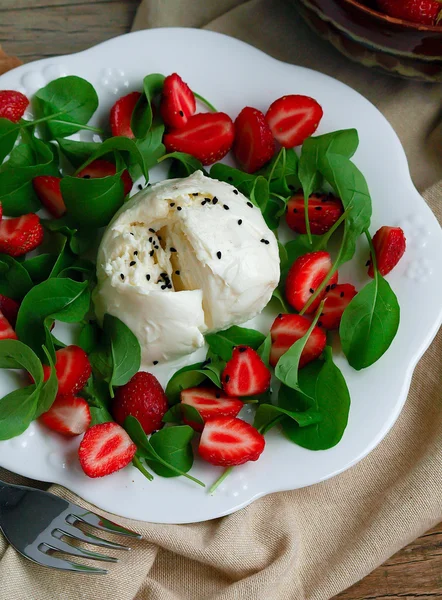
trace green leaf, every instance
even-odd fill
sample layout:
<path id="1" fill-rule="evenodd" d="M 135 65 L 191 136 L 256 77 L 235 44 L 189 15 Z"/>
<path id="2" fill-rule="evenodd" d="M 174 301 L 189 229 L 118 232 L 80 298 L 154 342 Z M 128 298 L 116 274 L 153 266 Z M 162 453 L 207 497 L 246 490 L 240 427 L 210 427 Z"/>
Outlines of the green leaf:
<path id="1" fill-rule="evenodd" d="M 204 367 L 202 371 L 206 376 L 206 377 L 210 379 L 214 385 L 220 388 L 222 387 L 221 382 L 221 375 L 227 363 L 223 360 L 214 358 L 209 361 L 211 362 L 206 362 Z"/>
<path id="2" fill-rule="evenodd" d="M 18 124 L 14 123 L 9 120 L 5 118 L 0 118 L 0 165 L 5 158 L 12 150 L 20 132 L 20 128 Z"/>
<path id="3" fill-rule="evenodd" d="M 281 215 L 281 204 L 277 201 L 271 198 L 270 198 L 263 214 L 264 219 L 268 227 L 274 232 L 278 229 Z"/>
<path id="4" fill-rule="evenodd" d="M 18 389 L 5 396 L 0 400 L 0 440 L 6 440 L 18 436 L 26 430 L 34 418 L 36 409 L 39 392 L 39 388 L 35 385 L 31 385 L 27 387 Z"/>
<path id="5" fill-rule="evenodd" d="M 344 378 L 337 366 L 333 363 L 331 347 L 327 347 L 325 351 L 325 363 L 318 361 L 311 363 L 301 370 L 299 380 L 301 389 L 306 395 L 299 398 L 300 394 L 284 386 L 281 386 L 278 402 L 282 407 L 291 410 L 294 403 L 301 403 L 306 400 L 307 396 L 313 397 L 313 403 L 304 407 L 319 412 L 322 418 L 320 422 L 308 427 L 300 427 L 292 420 L 283 420 L 283 431 L 290 440 L 303 447 L 312 450 L 326 450 L 336 445 L 341 439 L 347 425 L 350 406 L 350 395 Z"/>
<path id="6" fill-rule="evenodd" d="M 136 138 L 145 138 L 151 127 L 153 118 L 152 105 L 153 99 L 162 92 L 165 77 L 161 74 L 154 73 L 145 77 L 143 81 L 143 94 L 139 99 L 134 109 L 131 120 L 131 128 Z"/>
<path id="7" fill-rule="evenodd" d="M 191 155 L 181 152 L 172 152 L 161 157 L 159 162 L 171 158 L 173 161 L 169 173 L 169 178 L 177 178 L 186 177 L 199 170 L 205 173 L 206 172 L 200 161 Z"/>
<path id="8" fill-rule="evenodd" d="M 269 364 L 269 361 L 272 342 L 272 341 L 271 337 L 270 332 L 265 338 L 261 345 L 257 348 L 257 352 L 260 357 L 264 363 L 268 368 Z"/>
<path id="9" fill-rule="evenodd" d="M 108 386 L 104 381 L 99 381 L 93 376 L 91 376 L 86 385 L 80 393 L 88 402 L 90 408 L 92 420 L 91 425 L 113 421 L 113 417 L 110 413 L 110 405 L 111 401 Z"/>
<path id="10" fill-rule="evenodd" d="M 141 349 L 139 341 L 129 328 L 118 318 L 105 313 L 103 323 L 103 329 L 110 341 L 112 361 L 112 374 L 109 382 L 110 386 L 121 386 L 127 383 L 140 369 L 141 357 Z"/>
<path id="11" fill-rule="evenodd" d="M 165 423 L 183 423 L 184 419 L 188 422 L 196 423 L 201 426 L 204 426 L 204 421 L 196 408 L 190 405 L 182 403 L 178 403 L 170 408 L 163 417 L 162 421 Z"/>
<path id="12" fill-rule="evenodd" d="M 249 346 L 256 351 L 265 339 L 265 335 L 258 331 L 251 329 L 237 326 L 233 326 L 228 329 L 214 334 L 209 334 L 205 336 L 206 341 L 213 352 L 219 356 L 222 360 L 227 361 L 232 357 L 233 347 L 242 345 Z"/>
<path id="13" fill-rule="evenodd" d="M 21 263 L 8 255 L 0 254 L 0 293 L 15 300 L 21 300 L 29 291 L 33 286 L 33 282 L 25 266 L 25 263 Z"/>
<path id="14" fill-rule="evenodd" d="M 34 283 L 39 283 L 48 278 L 52 270 L 57 259 L 57 254 L 50 254 L 46 253 L 46 254 L 37 255 L 24 261 L 21 265 L 28 273 Z"/>
<path id="15" fill-rule="evenodd" d="M 255 179 L 251 192 L 250 197 L 251 202 L 255 204 L 263 213 L 267 206 L 269 199 L 269 194 L 270 194 L 268 181 L 264 177 L 260 176 Z"/>
<path id="16" fill-rule="evenodd" d="M 180 400 L 180 395 L 181 391 L 188 388 L 197 386 L 203 382 L 207 377 L 207 372 L 203 371 L 204 363 L 198 363 L 186 366 L 177 371 L 168 382 L 165 392 L 171 405 L 178 403 Z"/>
<path id="17" fill-rule="evenodd" d="M 17 340 L 0 340 L 0 368 L 17 369 L 24 369 L 29 373 L 36 384 L 40 386 L 43 381 L 43 369 L 40 361 L 32 349 L 22 342 Z"/>
<path id="18" fill-rule="evenodd" d="M 287 410 L 278 406 L 267 404 L 260 404 L 257 409 L 254 420 L 253 425 L 258 431 L 264 435 L 272 428 L 286 418 L 293 420 L 299 427 L 306 427 L 320 422 L 322 418 L 320 413 L 314 410 L 309 410 L 301 412 Z"/>
<path id="19" fill-rule="evenodd" d="M 123 205 L 124 199 L 124 187 L 121 178 L 121 173 L 116 173 L 115 175 L 101 178 L 95 178 L 87 179 L 75 177 L 64 177 L 61 182 L 61 191 L 70 217 L 77 225 L 89 228 L 97 228 L 106 226 L 110 221 L 118 209 Z"/>
<path id="20" fill-rule="evenodd" d="M 78 255 L 82 254 L 88 250 L 94 242 L 94 239 L 96 235 L 94 231 L 88 230 L 86 225 L 86 229 L 79 230 L 73 227 L 68 217 L 62 217 L 62 218 L 50 220 L 41 220 L 42 225 L 48 230 L 54 233 L 58 233 L 67 237 L 69 241 L 69 246 L 72 252 Z"/>
<path id="21" fill-rule="evenodd" d="M 92 155 L 101 147 L 101 143 L 95 142 L 89 142 L 77 141 L 61 138 L 57 138 L 57 142 L 62 153 L 72 165 L 76 168 L 80 167 Z"/>
<path id="22" fill-rule="evenodd" d="M 162 140 L 165 128 L 162 123 L 158 124 L 154 124 L 151 129 L 144 138 L 135 140 L 136 145 L 142 156 L 144 161 L 145 169 L 148 170 L 155 166 L 158 163 L 159 159 L 165 155 L 166 150 Z M 133 180 L 137 179 L 141 176 L 142 171 L 138 163 L 131 160 L 129 166 L 129 171 Z"/>
<path id="23" fill-rule="evenodd" d="M 194 430 L 187 424 L 182 426 L 176 426 L 166 427 L 153 434 L 150 438 L 150 443 L 155 452 L 165 461 L 183 473 L 187 473 L 191 468 L 193 464 L 193 454 L 191 442 L 194 435 Z M 175 477 L 180 474 L 154 459 L 146 458 L 146 462 L 154 472 L 163 477 Z"/>
<path id="24" fill-rule="evenodd" d="M 89 355 L 99 345 L 100 337 L 100 330 L 96 322 L 89 322 L 84 324 L 80 332 L 79 337 L 77 342 L 80 347 Z"/>
<path id="25" fill-rule="evenodd" d="M 76 76 L 65 76 L 51 82 L 37 92 L 34 97 L 34 103 L 37 119 L 52 117 L 52 119 L 43 124 L 42 129 L 48 139 L 70 136 L 81 129 L 82 125 L 86 125 L 98 107 L 98 96 L 93 86 L 85 80 Z"/>
<path id="26" fill-rule="evenodd" d="M 230 184 L 237 188 L 243 194 L 250 198 L 251 193 L 254 183 L 258 176 L 253 174 L 248 174 L 238 169 L 219 163 L 215 163 L 210 170 L 210 177 Z"/>
<path id="27" fill-rule="evenodd" d="M 50 354 L 45 347 L 43 348 L 51 369 L 49 378 L 42 386 L 38 399 L 36 408 L 35 419 L 37 418 L 50 409 L 56 397 L 58 390 L 58 381 L 56 371 L 54 367 L 54 363 Z"/>

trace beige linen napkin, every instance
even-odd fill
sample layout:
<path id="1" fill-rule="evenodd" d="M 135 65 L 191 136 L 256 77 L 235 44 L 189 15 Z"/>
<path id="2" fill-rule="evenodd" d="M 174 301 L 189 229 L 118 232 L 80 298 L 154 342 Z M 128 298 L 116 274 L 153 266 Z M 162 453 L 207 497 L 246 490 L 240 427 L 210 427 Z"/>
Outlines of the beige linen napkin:
<path id="1" fill-rule="evenodd" d="M 441 375 L 442 337 L 440 333 L 417 367 L 405 408 L 387 438 L 362 462 L 334 479 L 303 490 L 271 495 L 228 517 L 200 524 L 179 526 L 149 524 L 116 519 L 142 532 L 146 539 L 134 545 L 134 550 L 117 565 L 111 566 L 109 575 L 101 578 L 48 571 L 23 560 L 0 537 L 0 600 L 228 600 L 326 600 L 363 577 L 394 553 L 442 519 L 442 379 Z M 414 180 L 420 190 L 433 186 L 423 194 L 436 215 L 442 221 L 442 178 L 440 110 L 441 87 L 408 82 L 373 73 L 348 61 L 311 33 L 300 20 L 294 8 L 282 0 L 216 0 L 144 0 L 133 26 L 137 29 L 158 26 L 203 26 L 238 37 L 283 60 L 312 67 L 332 75 L 358 89 L 381 109 L 396 129 L 407 151 Z M 52 489 L 63 497 L 78 499 L 58 485 Z M 0 477 L 10 480 L 22 479 L 0 470 Z"/>

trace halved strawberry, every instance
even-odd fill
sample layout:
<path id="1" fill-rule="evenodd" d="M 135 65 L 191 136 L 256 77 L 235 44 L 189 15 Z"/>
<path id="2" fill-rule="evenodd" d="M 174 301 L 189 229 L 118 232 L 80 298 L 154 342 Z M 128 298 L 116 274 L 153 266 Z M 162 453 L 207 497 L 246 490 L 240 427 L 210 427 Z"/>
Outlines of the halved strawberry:
<path id="1" fill-rule="evenodd" d="M 85 385 L 91 374 L 91 366 L 87 355 L 81 347 L 75 345 L 71 345 L 56 351 L 56 357 L 55 368 L 58 381 L 58 393 L 61 395 L 67 395 L 72 394 L 82 389 Z M 44 378 L 44 382 L 50 377 L 50 368 L 47 364 L 43 366 Z"/>
<path id="2" fill-rule="evenodd" d="M 112 136 L 124 136 L 132 139 L 135 137 L 131 128 L 131 122 L 132 114 L 137 103 L 142 94 L 136 91 L 120 98 L 113 106 L 110 113 L 110 124 Z"/>
<path id="3" fill-rule="evenodd" d="M 269 108 L 265 117 L 268 124 L 276 140 L 284 147 L 288 148 L 300 145 L 304 140 L 315 132 L 323 116 L 323 112 L 322 108 L 317 101 L 310 97 L 302 95 L 286 95 L 274 101 Z"/>
<path id="4" fill-rule="evenodd" d="M 227 363 L 222 373 L 221 380 L 224 391 L 230 396 L 250 396 L 262 394 L 270 387 L 271 373 L 255 350 L 247 346 L 238 346 L 233 349 L 232 357 Z"/>
<path id="5" fill-rule="evenodd" d="M 342 315 L 346 307 L 357 293 L 356 288 L 352 285 L 347 283 L 333 286 L 325 296 L 325 303 L 317 325 L 328 330 L 338 329 L 341 321 Z"/>
<path id="6" fill-rule="evenodd" d="M 288 303 L 298 311 L 302 310 L 304 306 L 311 296 L 322 282 L 332 267 L 332 261 L 329 253 L 324 251 L 315 251 L 317 252 L 308 253 L 300 257 L 294 262 L 289 271 L 286 282 L 285 293 Z M 328 285 L 309 307 L 305 312 L 307 314 L 315 312 L 325 294 L 338 280 L 338 274 L 336 271 L 329 281 Z"/>
<path id="7" fill-rule="evenodd" d="M 0 223 L 0 253 L 4 253 L 14 257 L 21 256 L 34 249 L 42 243 L 44 235 L 44 231 L 39 218 L 36 214 L 31 213 L 17 218 L 3 219 Z"/>
<path id="8" fill-rule="evenodd" d="M 376 0 L 379 8 L 388 15 L 395 18 L 412 22 L 424 25 L 436 25 L 442 16 L 442 8 L 440 0 Z"/>
<path id="9" fill-rule="evenodd" d="M 315 235 L 321 235 L 327 232 L 338 220 L 343 212 L 343 207 L 341 201 L 337 198 L 330 194 L 321 194 L 317 193 L 309 197 L 308 204 L 308 215 L 311 233 Z M 297 193 L 287 203 L 286 221 L 289 227 L 294 231 L 298 233 L 305 234 L 306 230 L 304 210 L 304 197 L 302 193 Z"/>
<path id="10" fill-rule="evenodd" d="M 97 159 L 88 165 L 77 174 L 77 177 L 88 179 L 93 178 L 103 178 L 108 176 L 112 176 L 116 174 L 116 166 L 111 162 L 101 159 Z M 124 195 L 130 194 L 133 184 L 132 180 L 128 171 L 124 170 L 121 176 L 124 186 Z"/>
<path id="11" fill-rule="evenodd" d="M 182 128 L 187 122 L 189 117 L 195 113 L 196 109 L 196 101 L 193 92 L 177 73 L 173 73 L 165 78 L 160 106 L 161 115 L 166 125 L 172 128 Z"/>
<path id="12" fill-rule="evenodd" d="M 198 450 L 201 457 L 208 462 L 214 465 L 228 467 L 242 464 L 249 461 L 256 461 L 264 450 L 265 442 L 263 435 L 258 432 L 253 426 L 242 420 L 234 417 L 223 416 L 208 420 L 205 424 L 201 437 Z"/>
<path id="13" fill-rule="evenodd" d="M 71 395 L 58 395 L 49 410 L 40 416 L 40 420 L 49 428 L 57 432 L 67 436 L 75 436 L 85 432 L 89 427 L 91 420 L 91 415 L 89 406 L 85 399 Z"/>
<path id="14" fill-rule="evenodd" d="M 383 226 L 377 231 L 373 237 L 373 244 L 375 252 L 378 270 L 382 276 L 387 275 L 397 264 L 405 252 L 406 246 L 406 239 L 403 230 L 399 227 L 393 227 Z M 371 260 L 369 260 L 368 276 L 374 277 L 374 272 Z"/>
<path id="15" fill-rule="evenodd" d="M 180 151 L 190 154 L 199 160 L 204 165 L 209 165 L 219 160 L 225 156 L 232 146 L 234 138 L 234 125 L 228 114 L 221 113 L 202 113 L 196 114 L 190 117 L 185 125 L 179 129 L 174 129 L 164 135 L 163 141 L 168 152 Z"/>
<path id="16" fill-rule="evenodd" d="M 33 179 L 33 187 L 42 204 L 50 213 L 50 214 L 56 218 L 60 218 L 66 211 L 66 207 L 63 200 L 60 187 L 61 178 L 50 176 L 38 176 Z"/>
<path id="17" fill-rule="evenodd" d="M 307 318 L 303 316 L 294 314 L 280 314 L 275 320 L 270 330 L 272 342 L 270 357 L 270 364 L 275 367 L 279 359 L 294 343 L 305 335 L 311 325 L 311 321 Z M 299 364 L 300 368 L 319 357 L 326 345 L 326 335 L 319 327 L 315 326 L 312 331 L 302 352 Z"/>
<path id="18" fill-rule="evenodd" d="M 225 394 L 216 387 L 194 387 L 181 391 L 181 403 L 187 405 L 194 407 L 198 411 L 204 422 L 210 419 L 221 416 L 236 417 L 244 405 L 242 401 L 236 398 L 233 398 Z M 201 424 L 184 420 L 186 423 L 198 431 L 202 431 L 203 427 Z"/>
<path id="19" fill-rule="evenodd" d="M 248 173 L 253 173 L 259 169 L 272 158 L 275 151 L 275 142 L 271 131 L 262 112 L 252 107 L 245 107 L 240 113 L 236 119 L 234 124 L 235 128 L 235 139 L 232 150 L 242 170 Z"/>
<path id="20" fill-rule="evenodd" d="M 117 422 L 123 425 L 127 416 L 131 415 L 137 418 L 146 434 L 149 434 L 163 426 L 162 419 L 168 408 L 167 398 L 159 381 L 151 373 L 140 371 L 134 375 L 130 381 L 116 390 L 115 397 L 112 407 L 112 414 Z"/>
<path id="21" fill-rule="evenodd" d="M 81 442 L 78 453 L 81 466 L 86 475 L 92 478 L 101 477 L 111 474 L 127 466 L 132 460 L 136 452 L 137 448 L 125 430 L 119 424 L 112 422 L 108 422 L 99 424 L 93 426 L 87 430 Z"/>
<path id="22" fill-rule="evenodd" d="M 22 117 L 29 104 L 29 100 L 26 96 L 19 92 L 11 90 L 2 90 L 0 93 L 0 118 L 5 118 L 13 122 L 18 123 Z"/>
<path id="23" fill-rule="evenodd" d="M 19 308 L 20 308 L 20 304 L 14 300 L 4 295 L 0 294 L 0 310 L 12 326 L 15 327 Z"/>
<path id="24" fill-rule="evenodd" d="M 6 318 L 0 310 L 0 340 L 11 339 L 18 339 L 18 338 L 13 328 L 10 323 Z"/>

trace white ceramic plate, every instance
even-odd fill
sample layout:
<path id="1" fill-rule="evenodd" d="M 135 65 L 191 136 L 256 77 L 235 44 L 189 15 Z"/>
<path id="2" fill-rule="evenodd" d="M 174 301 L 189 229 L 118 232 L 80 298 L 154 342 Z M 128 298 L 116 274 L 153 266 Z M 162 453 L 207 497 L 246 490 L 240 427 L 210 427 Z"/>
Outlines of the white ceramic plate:
<path id="1" fill-rule="evenodd" d="M 168 479 L 157 477 L 151 484 L 132 466 L 104 479 L 91 480 L 82 473 L 76 457 L 78 440 L 67 441 L 33 423 L 22 436 L 0 443 L 0 465 L 17 473 L 36 479 L 62 484 L 97 506 L 122 516 L 155 522 L 174 523 L 196 522 L 222 516 L 237 510 L 264 494 L 309 486 L 338 474 L 358 462 L 380 442 L 395 422 L 405 401 L 414 367 L 437 332 L 442 316 L 442 233 L 434 216 L 412 184 L 404 152 L 396 135 L 381 113 L 359 94 L 343 84 L 320 73 L 280 62 L 235 39 L 207 31 L 187 29 L 159 29 L 128 34 L 75 55 L 47 59 L 23 66 L 0 77 L 0 89 L 18 89 L 29 96 L 46 83 L 62 75 L 73 74 L 84 77 L 94 85 L 100 97 L 100 107 L 94 123 L 103 123 L 117 97 L 140 87 L 143 76 L 153 72 L 170 73 L 176 71 L 197 91 L 208 98 L 221 110 L 235 117 L 244 106 L 251 105 L 265 111 L 272 101 L 284 94 L 299 93 L 315 97 L 325 110 L 318 134 L 344 128 L 357 127 L 361 143 L 354 160 L 367 179 L 373 200 L 372 234 L 383 224 L 402 226 L 407 238 L 407 253 L 388 279 L 398 297 L 401 308 L 401 324 L 396 338 L 388 351 L 376 365 L 361 372 L 353 371 L 338 350 L 334 355 L 349 385 L 352 401 L 348 427 L 339 445 L 327 451 L 313 452 L 295 446 L 274 430 L 267 436 L 267 447 L 259 461 L 236 468 L 213 496 L 184 478 Z M 366 283 L 364 264 L 368 256 L 364 246 L 350 263 L 340 270 L 342 281 L 349 280 L 359 287 Z M 191 473 L 211 485 L 222 470 L 197 461 Z M 2 396 L 17 384 L 16 376 L 2 372 L 0 378 Z M 171 371 L 170 367 L 155 372 L 164 385 Z M 266 315 L 256 324 L 262 327 L 271 323 L 271 316 Z M 90 139 L 90 133 L 81 133 L 81 139 Z M 193 356 L 184 362 L 195 362 Z"/>

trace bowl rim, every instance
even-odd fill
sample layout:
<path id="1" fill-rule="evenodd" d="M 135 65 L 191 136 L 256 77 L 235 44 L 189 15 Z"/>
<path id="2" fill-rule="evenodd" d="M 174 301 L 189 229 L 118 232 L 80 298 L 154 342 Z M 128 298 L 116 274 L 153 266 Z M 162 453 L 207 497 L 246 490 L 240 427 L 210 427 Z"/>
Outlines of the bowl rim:
<path id="1" fill-rule="evenodd" d="M 345 3 L 353 6 L 372 16 L 393 24 L 400 25 L 409 29 L 420 31 L 442 33 L 442 25 L 427 25 L 416 23 L 410 21 L 392 17 L 386 14 L 362 4 L 356 0 L 341 0 Z"/>

